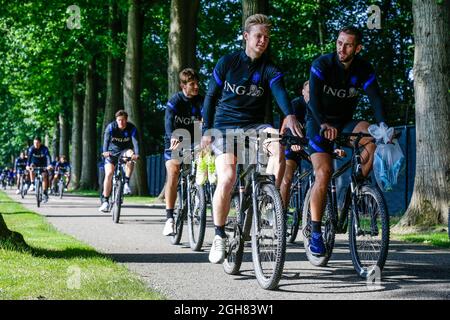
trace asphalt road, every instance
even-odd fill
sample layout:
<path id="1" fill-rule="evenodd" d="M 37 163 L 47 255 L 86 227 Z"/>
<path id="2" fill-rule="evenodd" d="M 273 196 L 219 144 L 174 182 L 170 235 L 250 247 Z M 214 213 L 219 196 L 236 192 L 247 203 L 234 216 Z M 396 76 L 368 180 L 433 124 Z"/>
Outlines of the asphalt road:
<path id="1" fill-rule="evenodd" d="M 171 299 L 215 299 L 220 300 L 263 299 L 286 300 L 327 299 L 347 300 L 354 299 L 450 299 L 450 250 L 391 241 L 388 258 L 379 286 L 370 286 L 356 275 L 351 262 L 346 234 L 337 239 L 336 247 L 328 266 L 324 268 L 313 267 L 306 259 L 300 234 L 295 244 L 288 245 L 284 273 L 277 291 L 268 291 L 260 288 L 254 275 L 250 247 L 246 248 L 240 275 L 232 276 L 225 274 L 221 265 L 209 264 L 208 255 L 213 235 L 212 223 L 209 217 L 203 252 L 193 252 L 189 247 L 187 233 L 183 235 L 182 244 L 177 246 L 171 245 L 168 238 L 161 235 L 165 219 L 165 209 L 129 203 L 125 199 L 120 224 L 114 224 L 109 214 L 98 213 L 99 199 L 67 195 L 62 199 L 51 197 L 49 202 L 37 208 L 32 193 L 23 199 L 7 190 L 10 196 L 32 210 L 47 217 L 48 221 L 63 233 L 69 234 L 94 247 L 139 275 L 150 287 L 159 291 Z"/>

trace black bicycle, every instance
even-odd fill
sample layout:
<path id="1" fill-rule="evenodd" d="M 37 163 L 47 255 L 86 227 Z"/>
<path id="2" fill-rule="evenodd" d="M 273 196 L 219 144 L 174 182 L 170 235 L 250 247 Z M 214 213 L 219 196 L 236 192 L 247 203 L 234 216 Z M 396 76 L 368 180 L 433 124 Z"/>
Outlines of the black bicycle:
<path id="1" fill-rule="evenodd" d="M 109 205 L 109 210 L 112 211 L 112 219 L 114 223 L 119 223 L 120 219 L 121 209 L 123 201 L 123 191 L 125 183 L 125 169 L 126 165 L 129 161 L 133 161 L 131 157 L 116 155 L 118 158 L 118 162 L 115 168 L 112 181 L 112 186 L 111 201 Z"/>
<path id="2" fill-rule="evenodd" d="M 43 199 L 43 177 L 42 173 L 47 171 L 47 167 L 34 167 L 33 170 L 35 173 L 34 183 L 35 187 L 35 193 L 37 205 L 37 207 L 40 207 L 40 205 Z"/>
<path id="3" fill-rule="evenodd" d="M 352 158 L 333 173 L 327 193 L 325 209 L 322 219 L 322 231 L 326 252 L 324 256 L 314 256 L 308 248 L 312 230 L 310 204 L 312 187 L 307 193 L 303 210 L 303 227 L 304 245 L 308 259 L 314 266 L 325 266 L 331 257 L 334 246 L 336 233 L 346 233 L 348 225 L 350 250 L 353 266 L 360 277 L 367 278 L 378 270 L 381 271 L 384 267 L 388 252 L 389 240 L 389 216 L 387 206 L 383 195 L 378 186 L 371 184 L 369 180 L 362 176 L 361 165 L 361 149 L 359 143 L 362 138 L 371 136 L 370 134 L 360 133 L 341 133 L 334 143 L 339 146 L 347 146 L 350 141 L 352 149 Z M 351 181 L 346 191 L 343 209 L 339 214 L 338 210 L 338 202 L 336 190 L 336 179 L 342 175 L 347 169 L 351 169 Z M 333 158 L 340 158 L 335 154 Z"/>
<path id="4" fill-rule="evenodd" d="M 256 142 L 256 164 L 250 163 L 245 170 L 242 164 L 237 164 L 237 182 L 232 192 L 231 207 L 225 226 L 225 231 L 227 235 L 225 259 L 223 265 L 224 271 L 228 274 L 234 275 L 238 274 L 243 260 L 244 246 L 245 241 L 251 240 L 252 250 L 252 259 L 255 273 L 258 283 L 263 289 L 272 290 L 278 286 L 284 267 L 286 247 L 286 223 L 280 195 L 275 186 L 274 175 L 262 174 L 263 168 L 260 159 L 259 144 Z"/>
<path id="5" fill-rule="evenodd" d="M 180 159 L 182 159 L 182 163 L 180 167 L 180 172 L 177 190 L 177 198 L 178 206 L 174 213 L 174 220 L 176 233 L 170 237 L 172 245 L 178 245 L 181 241 L 184 223 L 186 220 L 188 224 L 188 231 L 190 247 L 194 251 L 200 251 L 203 245 L 206 228 L 206 202 L 205 187 L 195 183 L 195 179 L 197 167 L 195 160 L 195 149 L 184 149 L 179 151 Z"/>

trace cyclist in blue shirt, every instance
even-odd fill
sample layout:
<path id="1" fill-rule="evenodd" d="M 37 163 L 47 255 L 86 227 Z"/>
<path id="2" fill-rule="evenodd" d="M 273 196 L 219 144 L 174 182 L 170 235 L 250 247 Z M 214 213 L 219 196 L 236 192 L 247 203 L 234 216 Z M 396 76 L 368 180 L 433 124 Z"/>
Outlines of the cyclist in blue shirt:
<path id="1" fill-rule="evenodd" d="M 65 155 L 61 155 L 58 162 L 56 163 L 55 168 L 55 172 L 54 185 L 58 185 L 57 184 L 60 178 L 61 180 L 63 175 L 64 176 L 66 177 L 66 183 L 64 187 L 66 191 L 68 187 L 70 182 L 71 174 L 71 166 Z"/>
<path id="2" fill-rule="evenodd" d="M 139 149 L 137 128 L 132 123 L 128 121 L 128 113 L 123 110 L 120 110 L 115 113 L 116 120 L 112 122 L 106 127 L 104 136 L 103 151 L 102 155 L 105 157 L 105 175 L 102 198 L 102 204 L 98 210 L 102 212 L 107 212 L 109 208 L 109 199 L 112 189 L 112 179 L 116 165 L 118 164 L 119 157 L 131 157 L 135 162 L 139 157 Z M 125 177 L 124 194 L 130 194 L 129 181 L 135 164 L 131 161 L 126 164 Z"/>
<path id="3" fill-rule="evenodd" d="M 321 230 L 321 220 L 326 198 L 327 189 L 333 171 L 331 154 L 333 149 L 332 142 L 340 132 L 368 132 L 369 122 L 353 120 L 353 114 L 358 102 L 358 89 L 362 88 L 367 94 L 378 123 L 385 122 L 385 116 L 380 92 L 373 67 L 358 55 L 362 49 L 362 33 L 355 27 L 345 27 L 339 31 L 336 43 L 337 50 L 333 53 L 323 55 L 313 61 L 310 73 L 310 99 L 306 122 L 306 132 L 309 139 L 309 147 L 312 154 L 311 158 L 315 174 L 315 182 L 312 189 L 311 206 L 312 234 L 309 246 L 312 253 L 319 256 L 325 253 Z M 368 176 L 372 167 L 375 145 L 371 143 L 369 138 L 363 138 L 360 143 L 364 148 L 362 155 L 362 179 Z M 320 135 L 320 129 L 324 130 L 324 140 Z"/>
<path id="4" fill-rule="evenodd" d="M 22 187 L 20 184 L 20 176 L 26 172 L 27 160 L 27 159 L 25 156 L 25 152 L 21 152 L 18 158 L 16 158 L 14 168 L 15 174 L 16 172 L 17 182 L 17 189 L 16 194 L 20 194 L 20 191 Z"/>
<path id="5" fill-rule="evenodd" d="M 49 186 L 50 184 L 51 188 L 50 189 L 52 195 L 54 192 L 54 187 L 53 189 L 55 177 L 55 169 L 56 165 L 59 161 L 59 157 L 57 156 L 56 155 L 53 161 L 51 161 L 51 167 L 48 171 Z"/>
<path id="6" fill-rule="evenodd" d="M 203 109 L 203 131 L 202 146 L 212 144 L 212 148 L 216 155 L 217 186 L 213 201 L 214 215 L 215 235 L 209 256 L 210 263 L 222 263 L 225 256 L 225 223 L 230 209 L 231 193 L 236 180 L 237 153 L 227 145 L 229 139 L 222 133 L 228 129 L 234 130 L 238 128 L 240 132 L 250 131 L 266 134 L 278 135 L 278 131 L 268 124 L 264 123 L 265 113 L 265 106 L 271 92 L 274 96 L 276 101 L 286 118 L 285 127 L 289 128 L 296 136 L 302 134 L 285 89 L 282 72 L 272 63 L 265 53 L 269 44 L 270 22 L 267 16 L 260 14 L 256 14 L 247 18 L 243 35 L 246 42 L 245 50 L 229 54 L 221 58 L 215 67 L 210 81 Z M 268 173 L 275 175 L 277 185 L 279 188 L 283 175 L 285 164 L 283 149 L 278 141 L 268 139 L 264 142 L 265 150 L 270 154 L 267 169 Z M 221 136 L 215 138 L 213 144 L 210 128 L 221 130 Z"/>
<path id="7" fill-rule="evenodd" d="M 203 97 L 199 93 L 199 77 L 196 71 L 190 68 L 186 68 L 179 73 L 179 79 L 181 91 L 173 95 L 169 100 L 166 107 L 165 118 L 165 162 L 167 174 L 165 190 L 166 214 L 167 221 L 163 230 L 163 235 L 168 236 L 175 234 L 174 215 L 174 208 L 177 195 L 177 187 L 181 164 L 177 157 L 172 157 L 172 151 L 177 150 L 180 145 L 180 137 L 187 139 L 193 142 L 195 123 L 201 121 L 201 109 L 203 102 Z M 180 136 L 180 129 L 188 130 L 184 133 L 190 136 Z"/>
<path id="8" fill-rule="evenodd" d="M 290 196 L 290 190 L 294 173 L 297 168 L 300 167 L 302 158 L 299 153 L 301 149 L 300 146 L 293 145 L 289 149 L 285 149 L 286 167 L 280 188 L 280 192 L 284 207 L 287 208 Z M 292 100 L 292 105 L 297 119 L 303 127 L 305 123 L 305 117 L 307 109 L 307 105 L 309 101 L 309 81 L 305 81 L 302 87 L 301 91 L 302 95 Z"/>
<path id="9" fill-rule="evenodd" d="M 35 174 L 33 169 L 37 167 L 51 169 L 51 160 L 49 151 L 47 147 L 41 143 L 40 137 L 35 137 L 33 141 L 33 145 L 28 149 L 27 166 L 27 170 L 29 171 L 30 177 L 32 184 L 30 190 L 33 191 L 34 189 L 34 182 Z M 48 202 L 48 189 L 49 183 L 47 170 L 42 171 L 43 181 L 43 187 L 44 193 L 43 202 Z"/>

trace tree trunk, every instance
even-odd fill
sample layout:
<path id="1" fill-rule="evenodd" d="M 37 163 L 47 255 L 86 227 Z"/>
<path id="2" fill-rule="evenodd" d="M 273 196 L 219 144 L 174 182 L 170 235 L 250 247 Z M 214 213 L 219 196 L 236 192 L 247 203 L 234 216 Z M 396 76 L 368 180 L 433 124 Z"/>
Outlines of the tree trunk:
<path id="1" fill-rule="evenodd" d="M 142 5 L 140 0 L 130 0 L 129 3 L 126 56 L 125 59 L 125 69 L 123 82 L 124 86 L 123 90 L 124 94 L 124 105 L 129 117 L 129 121 L 133 123 L 137 128 L 139 137 L 140 154 L 141 158 L 136 162 L 133 174 L 130 181 L 130 186 L 135 193 L 139 195 L 148 195 L 146 167 L 145 166 L 145 146 L 143 142 L 142 122 L 143 114 L 140 105 L 140 80 L 141 72 L 140 68 L 142 56 L 143 19 Z"/>
<path id="2" fill-rule="evenodd" d="M 83 77 L 81 72 L 77 72 L 77 73 L 73 78 L 73 89 L 72 106 L 73 110 L 72 127 L 72 137 L 71 139 L 72 143 L 71 158 L 72 172 L 71 183 L 75 190 L 79 188 L 81 173 L 81 168 L 82 160 L 81 162 L 82 148 L 82 139 L 83 117 L 83 98 L 79 91 L 78 85 L 82 82 Z"/>
<path id="3" fill-rule="evenodd" d="M 6 249 L 20 248 L 24 249 L 28 248 L 28 247 L 22 235 L 19 233 L 9 230 L 5 222 L 1 213 L 0 214 L 0 249 L 4 243 L 6 245 Z"/>
<path id="4" fill-rule="evenodd" d="M 317 18 L 318 23 L 318 27 L 319 43 L 321 54 L 325 53 L 324 52 L 324 36 L 322 19 L 323 15 L 323 11 L 321 5 L 321 0 L 317 0 L 318 6 L 318 20 Z"/>
<path id="5" fill-rule="evenodd" d="M 245 30 L 245 22 L 248 17 L 254 14 L 258 13 L 268 15 L 269 13 L 269 0 L 242 0 L 242 30 Z M 265 108 L 265 117 L 264 122 L 266 123 L 273 124 L 273 111 L 272 98 L 270 94 L 267 100 Z M 266 50 L 266 54 L 270 55 L 270 47 Z M 245 41 L 243 38 L 243 47 L 245 50 Z"/>
<path id="6" fill-rule="evenodd" d="M 407 211 L 401 220 L 398 228 L 413 227 L 428 227 L 440 223 L 447 223 L 450 198 L 450 110 L 450 96 L 447 91 L 450 86 L 450 76 L 448 72 L 450 68 L 450 36 L 448 29 L 450 22 L 450 1 L 444 1 L 440 6 L 436 0 L 413 0 L 413 11 L 415 51 L 414 58 L 414 86 L 416 121 L 416 168 L 413 195 Z"/>
<path id="7" fill-rule="evenodd" d="M 94 56 L 86 69 L 86 86 L 83 115 L 82 144 L 82 162 L 80 186 L 83 189 L 94 189 L 97 185 L 96 173 L 98 151 L 96 145 L 96 126 L 97 104 L 97 96 L 95 82 L 96 59 Z"/>
<path id="8" fill-rule="evenodd" d="M 56 118 L 56 122 L 53 126 L 52 140 L 51 145 L 51 156 L 52 160 L 55 159 L 56 156 L 58 156 L 59 149 L 60 135 L 60 131 L 59 120 L 60 119 Z"/>
<path id="9" fill-rule="evenodd" d="M 114 120 L 114 116 L 121 106 L 121 80 L 120 75 L 121 59 L 110 52 L 107 58 L 107 74 L 106 97 L 105 110 L 102 129 L 102 140 L 103 142 L 104 130 L 109 123 Z M 117 35 L 120 31 L 120 20 L 118 14 L 117 3 L 115 2 L 110 5 L 110 28 L 112 35 L 112 41 L 117 44 Z"/>
<path id="10" fill-rule="evenodd" d="M 59 155 L 64 155 L 68 158 L 69 148 L 69 143 L 68 122 L 66 118 L 67 114 L 65 110 L 65 107 L 63 105 L 62 110 L 59 114 L 60 137 L 59 150 Z"/>
<path id="11" fill-rule="evenodd" d="M 168 98 L 180 90 L 178 75 L 181 70 L 188 67 L 196 69 L 197 67 L 196 56 L 196 39 L 197 19 L 200 1 L 196 0 L 187 1 L 181 0 L 171 0 L 170 31 L 168 42 L 168 53 L 169 57 L 168 66 Z"/>

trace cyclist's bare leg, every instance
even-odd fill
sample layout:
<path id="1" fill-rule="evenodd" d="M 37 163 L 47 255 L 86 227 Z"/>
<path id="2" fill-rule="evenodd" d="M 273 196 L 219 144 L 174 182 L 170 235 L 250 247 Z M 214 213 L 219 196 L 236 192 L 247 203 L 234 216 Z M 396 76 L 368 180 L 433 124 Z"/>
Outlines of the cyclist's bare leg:
<path id="1" fill-rule="evenodd" d="M 297 164 L 296 161 L 292 160 L 286 160 L 286 167 L 283 178 L 280 188 L 281 198 L 282 198 L 283 206 L 285 209 L 289 205 L 290 191 L 292 180 L 294 173 L 297 168 Z"/>
<path id="2" fill-rule="evenodd" d="M 270 138 L 263 142 L 264 149 L 268 152 L 269 157 L 268 161 L 267 170 L 266 170 L 268 174 L 273 174 L 275 177 L 275 184 L 278 189 L 281 184 L 283 178 L 286 165 L 285 159 L 284 150 L 283 146 L 277 141 L 266 141 L 271 139 Z M 273 128 L 267 128 L 262 132 L 273 134 L 275 139 L 279 134 L 278 130 Z"/>
<path id="3" fill-rule="evenodd" d="M 180 167 L 181 165 L 179 161 L 174 159 L 165 162 L 166 167 L 167 177 L 165 189 L 165 195 L 166 209 L 174 209 L 177 195 L 177 190 L 178 180 L 180 172 Z"/>
<path id="4" fill-rule="evenodd" d="M 131 177 L 132 171 L 133 173 L 134 166 L 134 162 L 130 161 L 129 160 L 126 164 L 125 172 L 127 177 Z M 134 154 L 133 150 L 130 149 L 125 152 L 124 156 L 129 157 L 133 156 Z"/>
<path id="5" fill-rule="evenodd" d="M 115 167 L 112 163 L 106 163 L 105 166 L 105 174 L 103 190 L 103 196 L 108 198 L 111 193 L 112 187 L 112 178 L 114 173 Z"/>
<path id="6" fill-rule="evenodd" d="M 218 156 L 215 161 L 216 165 L 217 179 L 217 184 L 213 199 L 214 224 L 217 226 L 224 226 L 230 209 L 231 195 L 236 179 L 236 162 L 237 160 L 233 153 L 225 153 Z"/>
<path id="7" fill-rule="evenodd" d="M 373 139 L 369 137 L 365 137 L 360 140 L 360 146 L 365 145 L 361 153 L 362 171 L 363 176 L 366 177 L 369 175 L 373 165 L 374 154 L 375 152 L 376 146 L 371 140 Z M 370 124 L 366 121 L 362 121 L 357 124 L 353 130 L 353 133 L 363 132 L 368 134 L 368 128 Z"/>
<path id="8" fill-rule="evenodd" d="M 69 173 L 67 173 L 65 174 L 66 178 L 66 185 L 63 187 L 68 188 L 69 185 L 71 180 L 71 177 Z"/>
<path id="9" fill-rule="evenodd" d="M 315 153 L 311 155 L 311 159 L 315 175 L 315 181 L 312 188 L 311 195 L 311 221 L 321 221 L 322 216 L 325 205 L 326 198 L 328 185 L 330 181 L 333 169 L 332 168 L 332 159 L 330 155 L 326 153 Z"/>

